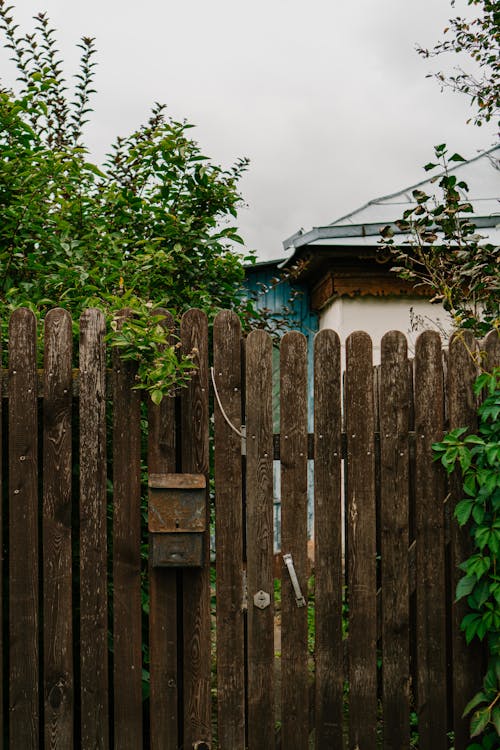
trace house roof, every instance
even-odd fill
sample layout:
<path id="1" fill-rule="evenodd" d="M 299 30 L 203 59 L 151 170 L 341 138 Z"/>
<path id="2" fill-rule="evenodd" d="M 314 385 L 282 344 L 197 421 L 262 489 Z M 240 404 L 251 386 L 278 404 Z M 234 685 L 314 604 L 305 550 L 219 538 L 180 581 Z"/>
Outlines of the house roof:
<path id="1" fill-rule="evenodd" d="M 282 265 L 293 265 L 300 255 L 299 248 L 326 247 L 376 247 L 379 242 L 381 229 L 391 223 L 400 243 L 404 243 L 408 238 L 393 223 L 402 217 L 404 211 L 417 204 L 411 192 L 417 188 L 432 196 L 436 191 L 442 173 L 428 178 L 394 193 L 374 199 L 357 209 L 335 220 L 327 225 L 315 227 L 305 233 L 301 230 L 285 240 L 283 244 L 289 255 Z M 463 199 L 472 204 L 473 208 L 472 220 L 489 242 L 500 243 L 500 146 L 496 146 L 465 162 L 458 162 L 448 170 L 471 187 L 469 192 L 461 191 Z"/>

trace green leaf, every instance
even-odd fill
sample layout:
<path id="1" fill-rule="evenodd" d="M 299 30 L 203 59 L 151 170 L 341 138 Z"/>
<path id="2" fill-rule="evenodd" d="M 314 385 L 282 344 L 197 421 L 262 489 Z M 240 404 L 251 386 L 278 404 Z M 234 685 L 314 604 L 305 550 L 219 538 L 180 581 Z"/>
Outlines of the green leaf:
<path id="1" fill-rule="evenodd" d="M 457 585 L 456 590 L 456 601 L 468 595 L 473 589 L 477 582 L 476 576 L 472 575 L 466 575 L 460 579 Z"/>
<path id="2" fill-rule="evenodd" d="M 488 707 L 478 711 L 474 713 L 471 720 L 470 729 L 470 734 L 471 738 L 475 737 L 482 733 L 490 721 L 491 715 L 491 709 Z"/>
<path id="3" fill-rule="evenodd" d="M 461 162 L 465 162 L 466 161 L 462 156 L 457 153 L 454 153 L 453 155 L 449 157 L 449 161 Z"/>
<path id="4" fill-rule="evenodd" d="M 479 704 L 487 701 L 487 697 L 484 692 L 480 691 L 480 692 L 476 693 L 472 699 L 468 702 L 462 714 L 462 718 L 466 716 L 472 709 L 476 708 Z"/>
<path id="5" fill-rule="evenodd" d="M 163 394 L 161 390 L 153 390 L 151 393 L 151 398 L 153 402 L 155 405 L 159 405 L 161 402 L 163 398 Z"/>
<path id="6" fill-rule="evenodd" d="M 459 502 L 456 507 L 454 514 L 460 525 L 463 526 L 468 521 L 471 514 L 472 509 L 475 503 L 474 499 L 464 499 Z"/>
<path id="7" fill-rule="evenodd" d="M 500 736 L 500 705 L 497 705 L 493 708 L 491 720 L 495 728 L 498 735 Z"/>

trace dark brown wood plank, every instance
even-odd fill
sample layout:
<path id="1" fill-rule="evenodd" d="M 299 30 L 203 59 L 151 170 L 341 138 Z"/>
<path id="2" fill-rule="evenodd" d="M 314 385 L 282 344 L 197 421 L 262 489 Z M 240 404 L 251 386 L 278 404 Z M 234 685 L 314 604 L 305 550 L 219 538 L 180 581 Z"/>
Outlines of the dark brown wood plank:
<path id="1" fill-rule="evenodd" d="M 347 495 L 348 579 L 347 584 L 349 611 L 349 734 L 351 747 L 370 748 L 375 747 L 376 737 L 377 697 L 376 648 L 377 625 L 376 606 L 376 515 L 374 441 L 374 424 L 372 342 L 366 333 L 356 332 L 349 336 L 346 342 L 346 367 L 345 390 L 347 444 Z"/>
<path id="2" fill-rule="evenodd" d="M 471 698 L 478 690 L 482 682 L 482 649 L 479 643 L 474 642 L 467 646 L 460 624 L 468 609 L 465 599 L 455 602 L 455 593 L 458 580 L 464 575 L 457 566 L 472 554 L 473 545 L 468 529 L 460 528 L 453 516 L 455 506 L 463 497 L 461 474 L 457 469 L 450 478 L 449 485 L 450 493 L 449 502 L 451 519 L 451 589 L 450 593 L 452 640 L 452 668 L 454 732 L 454 742 L 456 750 L 465 750 L 470 743 L 469 731 L 470 717 L 462 718 L 464 709 Z M 473 384 L 479 372 L 474 357 L 476 350 L 476 343 L 471 333 L 463 331 L 452 336 L 449 347 L 447 386 L 449 429 L 465 426 L 473 433 L 477 428 L 477 400 L 473 391 Z"/>
<path id="3" fill-rule="evenodd" d="M 150 567 L 149 572 L 150 610 L 149 617 L 150 681 L 150 742 L 151 750 L 178 750 L 178 676 L 177 653 L 177 571 Z M 149 473 L 174 473 L 176 469 L 175 397 L 163 398 L 161 405 L 155 405 L 148 397 L 148 465 Z M 174 323 L 172 316 L 162 309 L 158 309 L 155 313 L 166 315 L 163 324 L 173 331 Z"/>
<path id="4" fill-rule="evenodd" d="M 383 665 L 382 669 L 383 715 L 383 746 L 385 750 L 408 750 L 410 741 L 409 717 L 410 713 L 409 569 L 408 551 L 409 545 L 409 418 L 411 386 L 407 355 L 407 343 L 404 334 L 392 330 L 382 337 L 379 399 L 380 443 L 381 547 L 382 643 Z"/>
<path id="5" fill-rule="evenodd" d="M 183 596 L 184 660 L 183 668 L 184 724 L 183 747 L 190 748 L 197 742 L 210 742 L 211 734 L 210 686 L 211 672 L 210 627 L 210 598 L 209 531 L 204 534 L 204 566 L 200 569 L 184 569 L 183 574 Z M 208 329 L 206 315 L 199 310 L 193 309 L 183 315 L 181 323 L 181 333 L 182 351 L 186 354 L 193 354 L 196 371 L 181 396 L 181 468 L 183 472 L 206 474 L 208 487 L 209 453 L 208 443 L 209 427 L 208 397 L 209 393 L 208 350 Z M 207 530 L 210 528 L 209 496 L 207 491 Z"/>
<path id="6" fill-rule="evenodd" d="M 500 366 L 500 336 L 498 331 L 492 330 L 486 337 L 484 343 L 485 358 L 483 364 L 486 370 L 491 371 L 496 366 Z"/>
<path id="7" fill-rule="evenodd" d="M 307 542 L 307 341 L 303 333 L 289 332 L 282 337 L 280 351 L 281 512 L 281 554 L 291 554 L 302 594 L 307 602 L 308 577 Z M 290 750 L 301 750 L 307 746 L 309 730 L 308 659 L 308 636 L 307 605 L 298 607 L 288 570 L 282 565 L 281 604 L 282 613 L 281 634 L 281 686 L 282 708 L 281 728 L 282 746 Z"/>
<path id="8" fill-rule="evenodd" d="M 432 443 L 441 439 L 443 432 L 443 372 L 440 336 L 436 332 L 426 331 L 417 338 L 415 361 L 415 387 L 416 474 L 415 483 L 416 560 L 416 639 L 418 711 L 420 743 L 422 747 L 443 750 L 448 746 L 447 735 L 446 608 L 444 528 L 444 501 L 446 493 L 442 467 L 433 461 Z"/>
<path id="9" fill-rule="evenodd" d="M 215 397 L 215 483 L 216 519 L 216 582 L 218 743 L 220 750 L 231 750 L 245 747 L 245 686 L 243 590 L 243 535 L 241 438 L 227 422 Z M 242 421 L 241 344 L 241 325 L 235 312 L 221 311 L 214 320 L 214 376 L 218 395 L 227 418 L 236 429 L 240 431 Z"/>
<path id="10" fill-rule="evenodd" d="M 344 581 L 342 566 L 342 530 L 341 435 L 342 422 L 341 407 L 341 353 L 339 337 L 333 330 L 322 330 L 315 336 L 314 373 L 314 479 L 315 495 L 314 518 L 315 566 L 315 729 L 315 750 L 323 750 L 328 747 L 341 748 L 343 736 L 343 685 L 344 679 L 342 629 L 342 596 Z"/>
<path id="11" fill-rule="evenodd" d="M 274 750 L 274 607 L 273 552 L 273 477 L 272 352 L 272 340 L 264 331 L 256 330 L 249 334 L 246 344 L 246 453 L 246 509 L 248 610 L 248 750 Z M 254 597 L 260 590 L 270 595 L 270 604 L 262 610 L 254 605 Z"/>
<path id="12" fill-rule="evenodd" d="M 137 370 L 137 362 L 122 361 L 116 348 L 113 353 L 113 608 L 113 651 L 114 747 L 121 750 L 140 750 L 142 746 L 142 643 L 141 568 L 140 546 L 141 538 L 141 487 L 140 464 L 141 455 L 140 392 L 133 389 Z M 123 310 L 117 324 L 120 326 L 128 312 Z"/>
<path id="13" fill-rule="evenodd" d="M 38 555 L 38 491 L 36 365 L 36 322 L 34 314 L 25 308 L 14 311 L 10 321 L 9 338 L 9 603 L 10 686 L 9 695 L 10 729 L 10 747 L 27 749 L 39 747 L 39 649 L 38 636 L 39 616 Z"/>
<path id="14" fill-rule="evenodd" d="M 0 541 L 0 572 L 0 674 L 0 750 L 4 750 L 4 744 L 5 736 L 4 727 L 6 727 L 4 716 L 4 665 L 6 661 L 4 657 L 3 620 L 5 610 L 4 605 L 4 596 L 3 579 L 4 571 L 3 560 L 4 556 L 3 539 L 3 510 L 4 506 L 3 501 L 4 493 L 3 484 L 4 480 L 3 473 L 3 417 L 2 413 L 3 407 L 2 402 L 1 387 L 0 390 Z M 0 371 L 3 358 L 3 345 L 2 338 L 0 335 Z"/>
<path id="15" fill-rule="evenodd" d="M 45 748 L 65 750 L 73 745 L 74 691 L 72 613 L 72 413 L 72 322 L 68 311 L 54 308 L 47 315 L 45 321 L 44 396 L 43 409 L 43 558 L 44 666 L 44 722 Z"/>
<path id="16" fill-rule="evenodd" d="M 105 318 L 100 310 L 88 309 L 82 315 L 80 321 L 80 656 L 81 688 L 81 744 L 83 750 L 106 750 L 109 746 L 108 665 L 107 547 L 106 530 L 106 453 L 105 382 L 106 370 L 104 337 L 105 333 Z"/>

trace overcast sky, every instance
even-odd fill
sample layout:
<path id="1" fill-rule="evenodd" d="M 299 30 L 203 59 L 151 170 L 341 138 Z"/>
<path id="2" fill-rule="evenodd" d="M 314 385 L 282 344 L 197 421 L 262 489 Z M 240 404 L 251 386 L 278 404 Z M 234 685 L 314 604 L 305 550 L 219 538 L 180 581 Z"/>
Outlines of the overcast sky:
<path id="1" fill-rule="evenodd" d="M 95 108 L 86 136 L 93 156 L 99 161 L 116 135 L 126 135 L 146 120 L 152 102 L 166 102 L 170 114 L 177 119 L 186 118 L 197 126 L 194 134 L 205 153 L 218 163 L 228 167 L 238 156 L 248 156 L 252 164 L 240 187 L 246 205 L 239 214 L 239 226 L 248 248 L 256 249 L 261 259 L 283 255 L 282 241 L 298 229 L 324 225 L 373 198 L 395 191 L 426 177 L 421 166 L 431 159 L 433 145 L 444 141 L 468 158 L 494 142 L 493 130 L 464 124 L 470 112 L 464 96 L 440 92 L 437 84 L 424 76 L 439 62 L 422 60 L 415 51 L 415 43 L 430 45 L 439 38 L 448 18 L 455 13 L 447 0 L 246 0 L 179 0 L 84 0 L 11 0 L 16 4 L 15 15 L 23 30 L 32 30 L 32 15 L 46 10 L 57 30 L 69 77 L 76 71 L 78 56 L 76 45 L 81 35 L 94 36 L 98 47 Z M 0 58 L 3 80 L 13 83 L 14 72 L 5 53 Z M 457 9 L 465 7 L 465 0 L 458 0 Z"/>

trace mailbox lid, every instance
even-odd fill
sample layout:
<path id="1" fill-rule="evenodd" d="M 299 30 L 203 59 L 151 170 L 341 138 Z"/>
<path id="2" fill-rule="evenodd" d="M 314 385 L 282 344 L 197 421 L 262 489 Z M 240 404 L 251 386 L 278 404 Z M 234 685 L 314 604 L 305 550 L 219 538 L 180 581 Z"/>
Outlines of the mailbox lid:
<path id="1" fill-rule="evenodd" d="M 148 530 L 156 533 L 177 532 L 201 532 L 206 530 L 206 479 L 204 475 L 198 474 L 152 474 L 149 478 Z"/>
<path id="2" fill-rule="evenodd" d="M 154 473 L 150 473 L 148 481 L 148 487 L 155 489 L 202 489 L 206 488 L 206 477 L 202 474 L 176 473 L 166 473 L 162 474 Z"/>
<path id="3" fill-rule="evenodd" d="M 202 534 L 194 533 L 158 534 L 152 533 L 150 536 L 150 559 L 153 567 L 199 567 L 203 565 L 204 559 L 204 538 Z"/>

